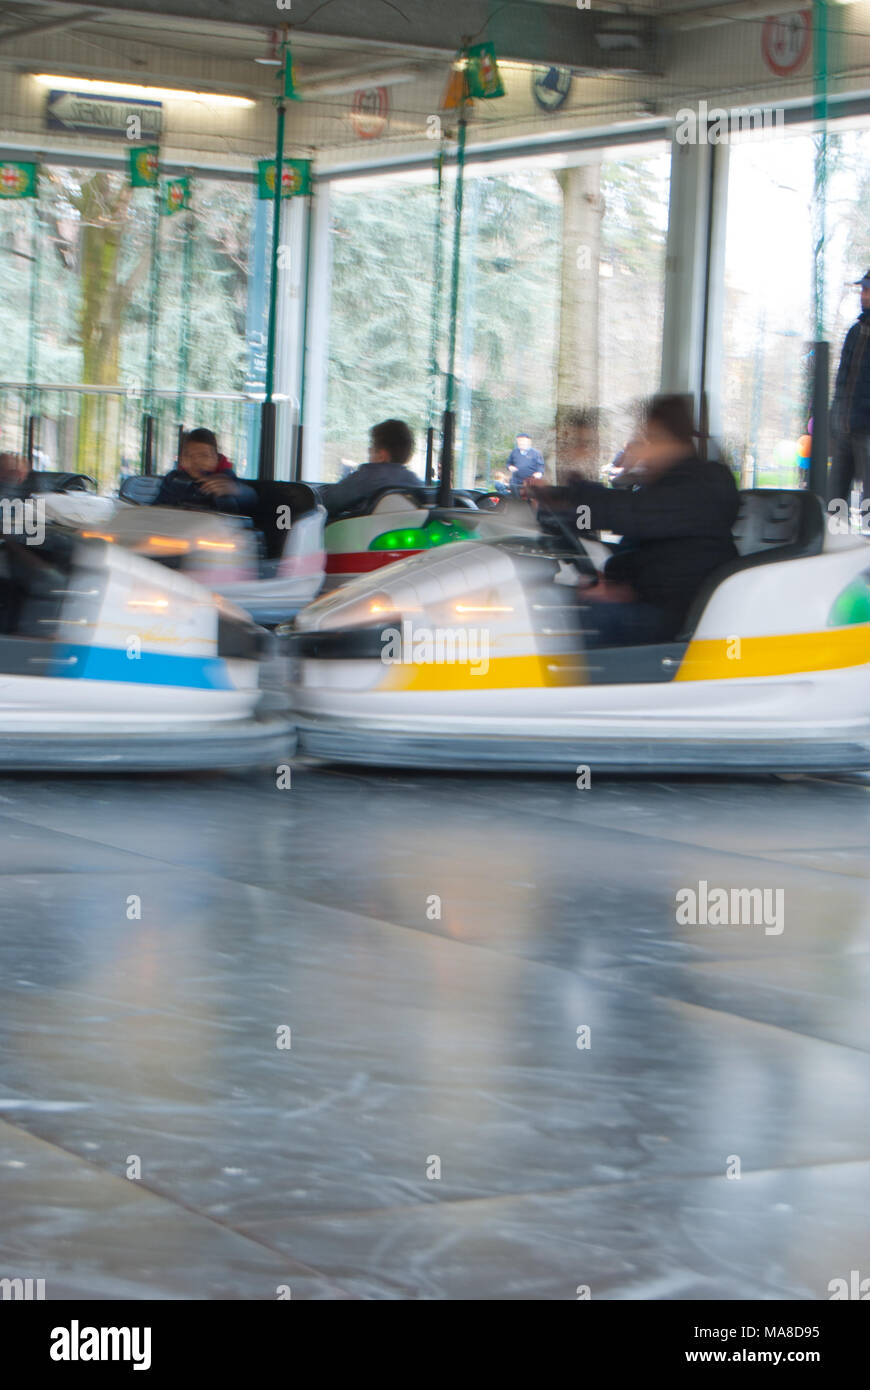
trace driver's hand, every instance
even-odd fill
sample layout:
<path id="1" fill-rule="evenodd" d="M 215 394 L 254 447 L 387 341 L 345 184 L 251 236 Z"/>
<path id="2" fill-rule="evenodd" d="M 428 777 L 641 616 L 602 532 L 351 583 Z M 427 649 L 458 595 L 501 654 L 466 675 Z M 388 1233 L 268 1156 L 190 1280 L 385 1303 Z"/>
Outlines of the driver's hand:
<path id="1" fill-rule="evenodd" d="M 541 493 L 546 490 L 546 485 L 543 480 L 542 475 L 535 474 L 524 482 L 520 490 L 520 496 L 526 500 L 535 503 L 539 498 Z"/>
<path id="2" fill-rule="evenodd" d="M 601 577 L 595 585 L 583 591 L 583 601 L 627 603 L 636 601 L 637 595 L 630 584 L 613 582 Z"/>
<path id="3" fill-rule="evenodd" d="M 223 496 L 235 495 L 238 491 L 236 484 L 232 479 L 218 475 L 214 475 L 201 482 L 201 490 L 208 495 Z"/>

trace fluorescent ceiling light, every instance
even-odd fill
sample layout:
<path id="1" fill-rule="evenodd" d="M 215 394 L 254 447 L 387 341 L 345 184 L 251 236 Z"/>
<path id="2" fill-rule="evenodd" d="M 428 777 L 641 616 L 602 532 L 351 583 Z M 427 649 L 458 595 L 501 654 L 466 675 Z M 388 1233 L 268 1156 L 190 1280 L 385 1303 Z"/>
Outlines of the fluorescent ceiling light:
<path id="1" fill-rule="evenodd" d="M 166 88 L 154 86 L 93 80 L 70 76 L 40 73 L 33 75 L 36 82 L 44 86 L 69 88 L 77 91 L 112 96 L 124 96 L 149 100 L 202 100 L 216 106 L 250 107 L 256 104 L 251 98 L 219 93 Z"/>

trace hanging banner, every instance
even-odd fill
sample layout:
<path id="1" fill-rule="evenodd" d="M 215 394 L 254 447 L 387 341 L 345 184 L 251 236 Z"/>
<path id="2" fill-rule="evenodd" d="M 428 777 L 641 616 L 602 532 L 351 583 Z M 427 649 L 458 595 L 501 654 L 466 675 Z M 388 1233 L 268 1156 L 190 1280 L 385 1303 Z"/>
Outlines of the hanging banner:
<path id="1" fill-rule="evenodd" d="M 156 101 L 83 93 L 72 90 L 54 89 L 48 93 L 45 111 L 46 129 L 117 138 L 130 138 L 131 129 L 137 132 L 133 138 L 158 138 L 161 132 L 162 120 L 162 103 Z"/>
<path id="2" fill-rule="evenodd" d="M 190 178 L 186 176 L 180 178 L 167 180 L 163 185 L 161 203 L 161 213 L 170 216 L 177 212 L 187 209 L 190 205 Z"/>
<path id="3" fill-rule="evenodd" d="M 282 72 L 283 80 L 283 94 L 285 98 L 293 100 L 300 100 L 301 96 L 296 88 L 294 68 L 292 54 L 289 45 L 285 45 L 284 52 L 284 64 Z"/>
<path id="4" fill-rule="evenodd" d="M 302 159 L 286 159 L 282 165 L 282 198 L 305 195 L 310 193 L 310 177 L 311 161 Z M 263 199 L 274 198 L 276 160 L 263 160 L 258 162 L 258 198 Z"/>
<path id="5" fill-rule="evenodd" d="M 440 105 L 440 109 L 446 112 L 457 109 L 469 102 L 466 70 L 452 66 Z"/>
<path id="6" fill-rule="evenodd" d="M 496 58 L 494 46 L 491 42 L 471 46 L 467 52 L 468 62 L 467 74 L 468 90 L 472 98 L 490 99 L 502 97 L 505 93 Z"/>
<path id="7" fill-rule="evenodd" d="M 37 197 L 38 163 L 2 162 L 0 166 L 0 198 L 10 199 Z"/>
<path id="8" fill-rule="evenodd" d="M 159 146 L 153 145 L 129 150 L 129 179 L 132 187 L 154 187 L 158 185 L 159 169 Z"/>
<path id="9" fill-rule="evenodd" d="M 555 112 L 563 106 L 571 90 L 573 78 L 572 68 L 552 66 L 547 69 L 535 69 L 532 75 L 532 91 L 534 99 L 539 108 L 549 113 Z"/>
<path id="10" fill-rule="evenodd" d="M 353 96 L 350 119 L 357 136 L 362 139 L 374 139 L 383 134 L 388 123 L 389 115 L 389 96 L 388 89 L 383 87 L 375 87 L 356 91 Z"/>

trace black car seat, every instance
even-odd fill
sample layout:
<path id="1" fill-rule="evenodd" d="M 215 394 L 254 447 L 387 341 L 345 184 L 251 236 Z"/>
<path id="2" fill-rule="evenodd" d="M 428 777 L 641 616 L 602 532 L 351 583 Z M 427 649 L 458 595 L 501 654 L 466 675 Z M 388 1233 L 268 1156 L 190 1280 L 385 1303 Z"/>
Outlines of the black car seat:
<path id="1" fill-rule="evenodd" d="M 412 486 L 388 485 L 377 490 L 330 517 L 330 521 L 344 520 L 356 517 L 371 515 L 383 499 L 390 496 L 406 497 L 418 509 L 428 509 L 431 504 L 428 499 L 426 489 L 422 487 L 416 488 Z"/>
<path id="2" fill-rule="evenodd" d="M 725 579 L 738 572 L 764 564 L 812 556 L 822 552 L 826 531 L 826 514 L 822 500 L 816 494 L 806 490 L 766 489 L 752 489 L 740 491 L 738 515 L 732 529 L 738 557 L 713 571 L 700 589 L 690 609 L 679 640 L 689 640 L 712 593 Z"/>
<path id="3" fill-rule="evenodd" d="M 61 471 L 31 471 L 26 478 L 25 489 L 28 495 L 46 493 L 97 492 L 97 481 L 90 476 L 80 473 Z"/>
<path id="4" fill-rule="evenodd" d="M 281 480 L 258 480 L 242 479 L 244 483 L 257 493 L 258 503 L 252 517 L 253 526 L 263 537 L 264 558 L 268 562 L 280 559 L 287 537 L 286 513 L 281 512 L 281 508 L 288 508 L 290 522 L 314 509 L 317 504 L 317 498 L 312 488 L 306 483 Z"/>
<path id="5" fill-rule="evenodd" d="M 162 477 L 154 475 L 134 475 L 123 479 L 119 489 L 119 498 L 128 503 L 139 505 L 150 505 L 154 503 L 162 483 Z"/>

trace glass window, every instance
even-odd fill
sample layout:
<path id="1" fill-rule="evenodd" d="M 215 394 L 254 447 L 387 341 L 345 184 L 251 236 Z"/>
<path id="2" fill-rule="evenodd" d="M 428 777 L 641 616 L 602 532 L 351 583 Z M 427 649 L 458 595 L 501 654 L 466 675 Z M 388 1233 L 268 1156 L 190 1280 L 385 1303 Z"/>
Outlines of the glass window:
<path id="1" fill-rule="evenodd" d="M 33 368 L 36 391 L 0 390 L 0 448 L 22 449 L 25 417 L 32 412 L 38 416 L 38 466 L 91 473 L 104 487 L 115 485 L 122 473 L 139 471 L 144 390 L 153 386 L 164 393 L 156 402 L 158 471 L 170 467 L 175 457 L 178 425 L 205 424 L 217 430 L 223 450 L 243 467 L 248 463 L 250 406 L 241 399 L 249 368 L 246 325 L 253 217 L 251 186 L 212 178 L 193 180 L 192 212 L 160 217 L 159 278 L 151 330 L 153 191 L 130 188 L 125 171 L 42 165 L 38 199 L 0 203 L 0 380 L 26 383 Z M 155 367 L 153 382 L 145 374 L 150 332 L 154 331 Z M 193 393 L 182 406 L 178 391 Z"/>
<path id="2" fill-rule="evenodd" d="M 580 408 L 601 407 L 599 463 L 608 463 L 630 429 L 632 404 L 659 386 L 670 153 L 662 142 L 633 148 L 466 167 L 458 293 L 456 369 L 456 481 L 461 485 L 489 486 L 502 476 L 518 430 L 526 431 L 545 457 L 550 477 L 557 472 L 557 416 Z M 426 425 L 440 422 L 447 364 L 455 169 L 445 173 L 439 286 L 435 286 L 437 198 L 432 170 L 394 180 L 378 175 L 332 186 L 331 304 L 323 478 L 365 458 L 367 427 L 386 415 L 406 418 L 419 434 L 420 444 L 414 466 L 422 474 Z M 433 312 L 439 311 L 433 374 Z"/>
<path id="3" fill-rule="evenodd" d="M 754 136 L 730 148 L 723 307 L 722 436 L 728 460 L 739 470 L 745 486 L 796 486 L 800 476 L 798 445 L 808 426 L 809 376 L 808 345 L 814 336 L 812 288 L 812 198 L 814 174 L 814 140 L 805 132 L 765 140 Z"/>

